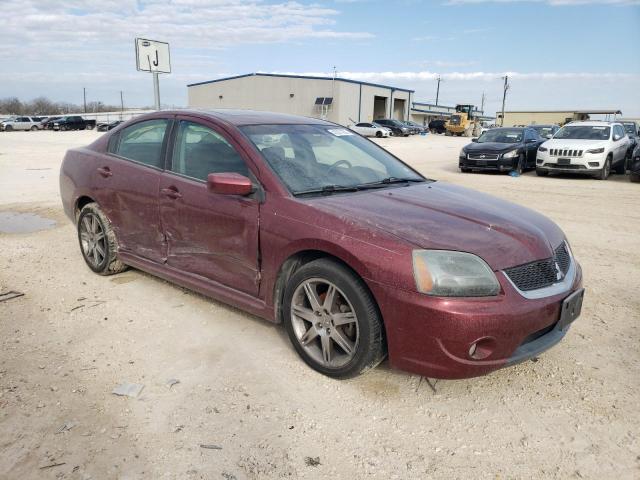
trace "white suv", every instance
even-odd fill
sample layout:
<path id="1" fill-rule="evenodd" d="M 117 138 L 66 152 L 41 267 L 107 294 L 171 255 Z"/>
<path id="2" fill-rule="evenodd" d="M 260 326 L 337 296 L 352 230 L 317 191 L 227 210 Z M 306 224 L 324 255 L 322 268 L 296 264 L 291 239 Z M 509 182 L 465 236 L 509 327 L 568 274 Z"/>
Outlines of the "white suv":
<path id="1" fill-rule="evenodd" d="M 0 125 L 0 129 L 4 131 L 23 130 L 31 130 L 33 131 L 38 130 L 38 121 L 36 121 L 34 117 L 20 116 L 16 116 L 2 121 Z"/>
<path id="2" fill-rule="evenodd" d="M 590 121 L 580 121 L 567 124 L 554 134 L 553 138 L 542 144 L 538 149 L 536 160 L 536 173 L 541 176 L 545 176 L 552 172 L 591 174 L 602 180 L 607 179 L 612 169 L 617 173 L 625 174 L 625 159 L 630 142 L 622 124 L 614 122 Z"/>

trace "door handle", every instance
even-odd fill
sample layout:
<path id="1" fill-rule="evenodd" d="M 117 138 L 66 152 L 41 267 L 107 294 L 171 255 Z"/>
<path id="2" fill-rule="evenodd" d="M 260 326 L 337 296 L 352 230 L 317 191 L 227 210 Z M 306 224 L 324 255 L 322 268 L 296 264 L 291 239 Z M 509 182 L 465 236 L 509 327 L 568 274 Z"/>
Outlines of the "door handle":
<path id="1" fill-rule="evenodd" d="M 178 199 L 182 197 L 182 194 L 174 187 L 169 187 L 167 188 L 162 188 L 160 191 L 162 194 L 172 199 Z"/>
<path id="2" fill-rule="evenodd" d="M 106 178 L 111 177 L 113 174 L 108 166 L 104 166 L 106 167 L 101 167 L 97 168 L 98 173 L 103 177 Z"/>

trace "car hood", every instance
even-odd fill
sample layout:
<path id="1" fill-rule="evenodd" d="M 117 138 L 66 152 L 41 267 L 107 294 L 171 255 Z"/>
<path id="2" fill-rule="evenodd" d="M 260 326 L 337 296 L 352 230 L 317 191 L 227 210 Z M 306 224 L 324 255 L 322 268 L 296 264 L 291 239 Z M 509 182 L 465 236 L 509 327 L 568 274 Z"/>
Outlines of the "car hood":
<path id="1" fill-rule="evenodd" d="M 551 257 L 555 248 L 563 241 L 564 235 L 558 226 L 546 217 L 524 207 L 478 192 L 457 186 L 440 182 L 433 182 L 406 187 L 390 188 L 347 195 L 337 195 L 312 199 L 315 208 L 343 219 L 347 216 L 352 222 L 389 233 L 420 248 L 450 250 L 469 252 L 481 256 L 495 271 L 509 267 Z"/>
<path id="2" fill-rule="evenodd" d="M 498 153 L 507 152 L 518 148 L 521 144 L 517 143 L 510 144 L 493 142 L 479 143 L 474 142 L 469 144 L 464 147 L 465 151 L 470 152 L 489 152 Z"/>
<path id="3" fill-rule="evenodd" d="M 607 146 L 607 140 L 594 140 L 572 139 L 551 139 L 546 141 L 543 145 L 547 148 L 562 149 L 591 149 L 603 147 Z"/>

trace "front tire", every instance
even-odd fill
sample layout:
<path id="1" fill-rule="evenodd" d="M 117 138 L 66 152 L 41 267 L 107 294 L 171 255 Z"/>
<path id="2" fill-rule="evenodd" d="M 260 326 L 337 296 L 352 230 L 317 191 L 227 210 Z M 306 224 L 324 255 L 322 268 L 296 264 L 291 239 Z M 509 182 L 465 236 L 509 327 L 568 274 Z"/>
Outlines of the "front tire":
<path id="1" fill-rule="evenodd" d="M 516 165 L 512 168 L 512 171 L 515 171 L 518 175 L 522 175 L 524 170 L 524 157 L 522 154 L 518 157 Z"/>
<path id="2" fill-rule="evenodd" d="M 290 279 L 285 290 L 283 306 L 285 328 L 294 347 L 305 363 L 318 372 L 333 378 L 341 379 L 354 377 L 379 364 L 385 358 L 386 350 L 382 318 L 377 306 L 366 286 L 358 276 L 345 266 L 331 259 L 318 259 L 304 265 L 295 272 Z"/>
<path id="3" fill-rule="evenodd" d="M 605 163 L 598 173 L 597 172 L 596 178 L 599 180 L 606 180 L 609 176 L 611 170 L 611 166 L 612 158 L 610 155 L 606 160 Z"/>
<path id="4" fill-rule="evenodd" d="M 108 219 L 97 204 L 92 202 L 86 205 L 82 208 L 78 217 L 77 227 L 80 246 L 83 257 L 90 269 L 101 275 L 112 275 L 126 270 L 127 266 L 120 261 L 117 256 L 118 247 L 116 237 L 111 225 Z"/>

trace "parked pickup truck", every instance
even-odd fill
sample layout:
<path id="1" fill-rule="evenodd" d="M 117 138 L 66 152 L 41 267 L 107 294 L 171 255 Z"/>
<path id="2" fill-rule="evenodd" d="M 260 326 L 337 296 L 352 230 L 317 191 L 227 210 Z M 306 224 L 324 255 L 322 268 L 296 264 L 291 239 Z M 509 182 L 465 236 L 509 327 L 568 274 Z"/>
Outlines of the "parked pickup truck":
<path id="1" fill-rule="evenodd" d="M 53 130 L 58 130 L 62 131 L 69 130 L 80 130 L 91 129 L 95 128 L 96 124 L 96 120 L 86 120 L 79 116 L 64 116 L 53 122 L 51 126 Z"/>

